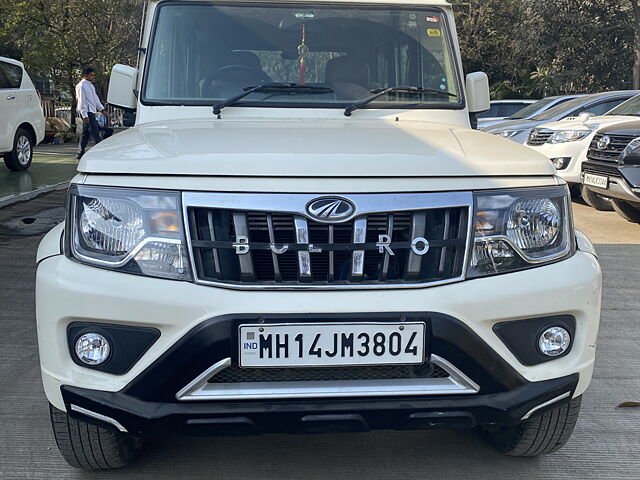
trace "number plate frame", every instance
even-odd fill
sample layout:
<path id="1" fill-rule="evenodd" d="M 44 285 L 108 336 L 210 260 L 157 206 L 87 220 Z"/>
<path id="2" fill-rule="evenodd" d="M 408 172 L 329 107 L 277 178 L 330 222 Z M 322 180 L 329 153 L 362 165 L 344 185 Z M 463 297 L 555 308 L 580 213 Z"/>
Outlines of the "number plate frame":
<path id="1" fill-rule="evenodd" d="M 238 352 L 238 365 L 242 368 L 306 368 L 379 366 L 388 365 L 419 365 L 424 363 L 428 357 L 427 346 L 428 329 L 426 321 L 412 321 L 410 322 L 356 322 L 245 324 L 239 325 L 237 338 Z M 259 334 L 272 334 L 272 344 L 275 350 L 276 334 L 289 334 L 289 343 L 287 351 L 292 354 L 287 358 L 260 358 Z M 353 356 L 343 357 L 341 352 L 333 357 L 327 356 L 324 347 L 328 344 L 335 344 L 334 333 L 338 335 L 340 343 L 342 340 L 342 334 L 354 333 Z M 394 357 L 388 352 L 390 345 L 390 335 L 397 331 L 401 336 L 400 356 Z M 373 352 L 374 336 L 378 333 L 385 333 L 385 355 L 377 355 Z M 258 342 L 258 350 L 252 349 L 244 355 L 243 342 L 248 341 L 246 333 L 254 332 L 253 340 Z M 370 338 L 368 355 L 358 355 L 358 351 L 364 349 L 361 342 L 357 337 L 361 334 L 368 334 Z M 322 335 L 316 347 L 321 347 L 322 357 L 310 356 L 309 351 L 317 333 Z M 299 357 L 300 342 L 294 340 L 298 333 L 303 333 L 302 345 L 303 357 Z M 409 347 L 417 346 L 417 354 L 409 356 L 404 350 Z M 334 345 L 328 350 L 333 353 Z M 415 337 L 408 343 L 415 331 Z"/>
<path id="2" fill-rule="evenodd" d="M 599 175 L 587 173 L 585 173 L 583 181 L 583 185 L 591 186 L 599 188 L 608 189 L 609 187 L 609 177 L 603 175 Z"/>

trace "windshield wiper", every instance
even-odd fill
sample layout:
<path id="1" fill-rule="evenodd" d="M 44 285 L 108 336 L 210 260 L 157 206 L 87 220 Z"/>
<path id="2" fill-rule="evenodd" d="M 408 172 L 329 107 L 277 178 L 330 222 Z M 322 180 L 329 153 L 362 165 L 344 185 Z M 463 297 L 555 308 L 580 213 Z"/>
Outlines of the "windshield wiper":
<path id="1" fill-rule="evenodd" d="M 222 109 L 236 103 L 240 100 L 255 92 L 303 92 L 309 94 L 319 94 L 334 93 L 333 89 L 326 87 L 322 87 L 292 83 L 267 83 L 255 86 L 251 86 L 243 88 L 243 92 L 220 102 L 213 106 L 213 115 L 220 115 Z"/>
<path id="2" fill-rule="evenodd" d="M 373 95 L 364 98 L 352 104 L 345 108 L 344 115 L 348 117 L 351 116 L 352 112 L 363 107 L 377 99 L 389 93 L 394 92 L 425 94 L 425 93 L 442 95 L 450 97 L 457 97 L 456 94 L 446 91 L 434 89 L 430 89 L 421 87 L 405 86 L 398 86 L 382 89 L 372 90 Z"/>

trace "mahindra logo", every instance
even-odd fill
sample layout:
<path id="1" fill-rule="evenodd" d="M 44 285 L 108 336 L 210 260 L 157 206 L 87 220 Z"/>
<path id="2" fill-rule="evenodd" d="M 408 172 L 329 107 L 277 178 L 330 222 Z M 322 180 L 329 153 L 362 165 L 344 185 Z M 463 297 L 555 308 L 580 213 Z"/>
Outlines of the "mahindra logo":
<path id="1" fill-rule="evenodd" d="M 325 222 L 335 222 L 349 218 L 355 211 L 355 206 L 348 200 L 332 197 L 327 197 L 314 200 L 307 205 L 307 213 L 313 218 Z"/>

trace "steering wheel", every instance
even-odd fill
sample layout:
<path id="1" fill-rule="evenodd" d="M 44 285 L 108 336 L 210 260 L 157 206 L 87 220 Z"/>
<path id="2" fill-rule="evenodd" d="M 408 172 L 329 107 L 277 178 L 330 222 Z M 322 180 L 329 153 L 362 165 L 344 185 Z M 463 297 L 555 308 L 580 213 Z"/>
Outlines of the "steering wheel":
<path id="1" fill-rule="evenodd" d="M 247 65 L 235 64 L 227 65 L 220 68 L 213 74 L 207 78 L 207 82 L 210 83 L 234 72 L 239 72 L 251 74 L 256 78 L 256 84 L 265 83 L 271 83 L 272 79 L 267 74 L 261 70 Z"/>

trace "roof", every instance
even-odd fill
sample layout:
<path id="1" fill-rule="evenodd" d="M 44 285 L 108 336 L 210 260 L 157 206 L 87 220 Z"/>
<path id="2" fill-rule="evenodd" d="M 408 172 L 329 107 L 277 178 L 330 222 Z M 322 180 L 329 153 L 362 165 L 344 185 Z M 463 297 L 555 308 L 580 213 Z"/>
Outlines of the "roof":
<path id="1" fill-rule="evenodd" d="M 634 90 L 618 90 L 614 91 L 601 92 L 597 93 L 591 94 L 586 95 L 591 98 L 596 98 L 606 96 L 617 96 L 626 94 L 635 95 L 640 94 L 640 91 Z"/>
<path id="2" fill-rule="evenodd" d="M 344 4 L 377 5 L 387 5 L 400 6 L 404 5 L 409 6 L 429 6 L 450 7 L 451 5 L 448 0 L 328 0 L 324 3 L 333 4 Z M 318 6 L 318 0 L 253 0 L 257 3 L 269 3 L 273 4 L 278 3 L 286 3 L 303 4 L 307 3 L 313 6 Z M 246 3 L 247 0 L 196 0 L 199 1 L 207 1 L 233 3 Z M 152 3 L 158 3 L 164 0 L 148 0 Z"/>
<path id="3" fill-rule="evenodd" d="M 0 56 L 0 61 L 20 66 L 20 67 L 24 67 L 24 64 L 21 62 L 17 60 L 11 59 L 7 57 L 4 57 Z"/>

